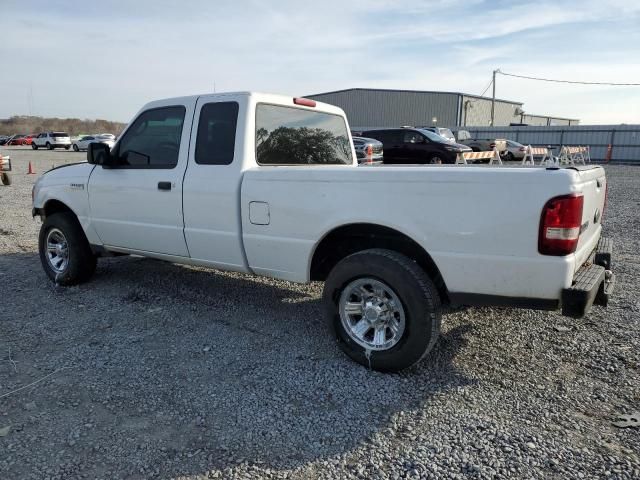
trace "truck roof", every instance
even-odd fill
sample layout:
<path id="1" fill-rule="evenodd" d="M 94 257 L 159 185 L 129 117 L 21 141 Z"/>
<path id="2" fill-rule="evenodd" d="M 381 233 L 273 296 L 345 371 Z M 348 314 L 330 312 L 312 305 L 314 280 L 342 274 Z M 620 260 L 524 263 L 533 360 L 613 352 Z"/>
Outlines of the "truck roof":
<path id="1" fill-rule="evenodd" d="M 251 98 L 257 103 L 271 103 L 281 105 L 291 105 L 292 107 L 305 108 L 341 115 L 345 115 L 342 109 L 333 105 L 313 100 L 315 106 L 311 107 L 300 105 L 295 105 L 293 101 L 296 98 L 305 98 L 299 97 L 260 92 L 246 91 L 236 92 L 204 93 L 200 94 L 154 100 L 144 105 L 143 110 L 150 108 L 169 105 L 173 103 L 196 99 L 202 97 L 206 97 L 209 99 L 232 97 L 236 97 L 243 96 Z"/>

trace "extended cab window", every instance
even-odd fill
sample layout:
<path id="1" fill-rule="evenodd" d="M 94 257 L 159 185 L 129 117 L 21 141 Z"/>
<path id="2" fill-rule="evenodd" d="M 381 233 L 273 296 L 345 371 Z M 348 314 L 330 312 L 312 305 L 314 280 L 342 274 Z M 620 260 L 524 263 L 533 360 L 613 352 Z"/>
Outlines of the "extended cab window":
<path id="1" fill-rule="evenodd" d="M 174 168 L 177 164 L 185 112 L 185 108 L 181 106 L 173 106 L 154 109 L 143 112 L 135 121 L 122 138 L 117 149 L 118 165 L 123 167 L 138 168 Z"/>
<path id="2" fill-rule="evenodd" d="M 215 165 L 229 165 L 233 162 L 237 120 L 239 107 L 237 102 L 220 102 L 205 104 L 201 109 L 198 127 L 195 156 L 196 164 Z"/>
<path id="3" fill-rule="evenodd" d="M 256 108 L 256 158 L 258 163 L 262 165 L 308 165 L 353 164 L 352 151 L 345 121 L 341 116 L 298 108 L 263 104 L 259 104 Z"/>

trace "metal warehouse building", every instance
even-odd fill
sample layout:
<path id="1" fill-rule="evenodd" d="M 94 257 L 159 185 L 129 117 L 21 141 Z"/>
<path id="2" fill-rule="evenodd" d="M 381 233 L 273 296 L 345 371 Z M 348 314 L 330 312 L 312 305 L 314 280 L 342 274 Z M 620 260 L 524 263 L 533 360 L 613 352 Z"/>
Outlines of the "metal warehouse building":
<path id="1" fill-rule="evenodd" d="M 453 92 L 351 88 L 337 91 L 308 95 L 308 98 L 338 106 L 346 112 L 351 127 L 355 129 L 367 127 L 395 127 L 405 125 L 434 125 L 446 127 L 481 126 L 489 126 L 491 122 L 491 98 Z M 538 126 L 578 125 L 579 120 L 547 116 L 526 114 L 523 110 L 523 103 L 496 99 L 495 104 L 495 126 L 507 126 L 513 123 L 521 123 Z"/>

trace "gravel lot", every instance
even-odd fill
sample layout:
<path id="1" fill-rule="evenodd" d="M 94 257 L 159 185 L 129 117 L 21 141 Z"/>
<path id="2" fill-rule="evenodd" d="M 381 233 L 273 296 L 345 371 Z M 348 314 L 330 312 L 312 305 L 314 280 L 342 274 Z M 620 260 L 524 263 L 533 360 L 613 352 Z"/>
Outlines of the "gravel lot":
<path id="1" fill-rule="evenodd" d="M 64 288 L 52 286 L 41 269 L 36 242 L 40 221 L 30 218 L 31 187 L 38 175 L 25 175 L 29 159 L 39 174 L 54 165 L 85 158 L 81 153 L 2 148 L 14 161 L 13 186 L 0 188 L 0 383 L 0 479 L 85 478 L 327 478 L 640 478 L 640 428 L 619 429 L 611 425 L 616 416 L 640 411 L 640 287 L 640 167 L 606 167 L 610 182 L 605 233 L 616 241 L 617 293 L 606 310 L 598 308 L 579 322 L 552 313 L 473 308 L 445 316 L 442 335 L 433 353 L 418 367 L 399 375 L 373 373 L 347 359 L 329 337 L 319 310 L 320 284 L 302 285 L 128 257 L 101 260 L 94 281 L 80 287 Z M 6 395 L 48 375 L 37 384 Z"/>

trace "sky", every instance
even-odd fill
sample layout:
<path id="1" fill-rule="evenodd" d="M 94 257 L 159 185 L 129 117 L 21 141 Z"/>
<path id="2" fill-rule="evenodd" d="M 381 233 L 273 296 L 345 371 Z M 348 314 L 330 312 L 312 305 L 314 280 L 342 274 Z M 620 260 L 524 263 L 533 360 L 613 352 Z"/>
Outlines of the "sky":
<path id="1" fill-rule="evenodd" d="M 259 91 L 299 96 L 355 87 L 455 91 L 478 95 L 489 85 L 493 69 L 520 75 L 583 81 L 640 83 L 640 2 L 636 0 L 491 0 L 327 0 L 308 2 L 289 0 L 196 0 L 192 1 L 142 0 L 61 1 L 49 0 L 0 0 L 0 118 L 26 114 L 128 121 L 146 102 L 156 99 L 217 91 Z M 497 75 L 496 97 L 524 103 L 525 113 L 577 118 L 584 124 L 640 123 L 640 87 L 612 87 L 542 83 Z"/>

